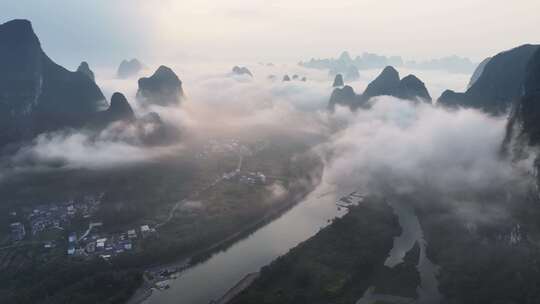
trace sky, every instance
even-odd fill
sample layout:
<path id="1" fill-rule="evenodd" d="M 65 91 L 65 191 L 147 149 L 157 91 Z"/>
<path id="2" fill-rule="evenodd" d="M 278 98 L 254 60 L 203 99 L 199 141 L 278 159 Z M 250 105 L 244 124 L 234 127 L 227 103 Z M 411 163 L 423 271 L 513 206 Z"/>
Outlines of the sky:
<path id="1" fill-rule="evenodd" d="M 31 20 L 46 52 L 59 63 L 75 68 L 82 59 L 98 65 L 115 64 L 123 58 L 137 57 L 147 61 L 221 61 L 252 62 L 257 61 L 294 62 L 315 57 L 337 57 L 341 51 L 347 50 L 352 54 L 372 52 L 384 55 L 399 55 L 407 59 L 419 60 L 454 55 L 468 57 L 477 62 L 500 51 L 525 43 L 540 43 L 540 29 L 538 21 L 540 0 L 509 1 L 505 0 L 338 0 L 274 0 L 184 0 L 180 1 L 162 0 L 95 0 L 91 1 L 55 0 L 1 0 L 0 5 L 0 23 L 16 18 L 23 18 Z"/>

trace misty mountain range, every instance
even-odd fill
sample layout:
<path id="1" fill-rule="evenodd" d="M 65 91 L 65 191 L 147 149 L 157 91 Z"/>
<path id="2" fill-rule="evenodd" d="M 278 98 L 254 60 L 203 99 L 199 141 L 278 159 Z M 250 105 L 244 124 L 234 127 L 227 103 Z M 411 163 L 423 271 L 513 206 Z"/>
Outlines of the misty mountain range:
<path id="1" fill-rule="evenodd" d="M 530 68 L 530 62 L 535 52 L 539 49 L 538 45 L 526 44 L 487 58 L 478 65 L 471 77 L 466 91 L 461 93 L 446 89 L 437 100 L 436 105 L 451 108 L 461 107 L 478 109 L 490 114 L 499 115 L 506 113 L 525 93 L 525 81 Z M 366 106 L 366 102 L 372 97 L 385 95 L 410 100 L 420 99 L 431 103 L 431 97 L 423 82 L 414 75 L 410 75 L 400 80 L 397 70 L 391 66 L 386 66 L 379 76 L 370 83 L 362 94 L 356 94 L 351 86 L 344 86 L 344 81 L 341 74 L 336 75 L 333 86 L 338 88 L 334 89 L 329 101 L 328 108 L 333 110 L 336 105 L 343 105 L 354 109 Z"/>
<path id="2" fill-rule="evenodd" d="M 414 75 L 409 75 L 401 79 L 397 70 L 391 66 L 387 66 L 383 70 L 366 88 L 362 94 L 356 94 L 351 86 L 347 86 L 335 88 L 329 100 L 328 109 L 333 112 L 336 105 L 347 106 L 353 110 L 360 108 L 365 108 L 369 106 L 368 102 L 371 98 L 379 96 L 391 96 L 402 99 L 420 101 L 430 103 L 432 99 L 423 82 Z M 343 85 L 343 78 L 336 76 L 333 86 Z"/>
<path id="3" fill-rule="evenodd" d="M 54 63 L 43 51 L 30 23 L 24 20 L 13 20 L 0 26 L 0 59 L 5 68 L 0 71 L 2 115 L 0 141 L 4 144 L 24 139 L 30 139 L 38 134 L 65 128 L 81 128 L 87 126 L 102 128 L 115 121 L 121 120 L 134 121 L 134 114 L 128 101 L 117 94 L 110 106 L 94 81 L 95 77 L 87 62 L 82 62 L 76 72 L 71 72 Z M 535 45 L 525 45 L 500 53 L 482 62 L 472 76 L 469 89 L 462 94 L 447 90 L 439 97 L 437 104 L 448 107 L 470 107 L 496 114 L 505 112 L 515 100 L 521 96 L 528 61 L 539 47 Z M 344 86 L 343 80 L 349 77 L 337 73 L 328 108 L 332 110 L 338 105 L 344 105 L 354 109 L 366 107 L 369 99 L 373 97 L 387 95 L 399 98 L 431 102 L 431 97 L 423 82 L 412 74 L 400 79 L 396 68 L 387 65 L 377 78 L 370 83 L 362 94 L 356 94 L 351 86 Z M 153 75 L 139 79 L 137 97 L 140 104 L 162 106 L 179 105 L 184 95 L 182 83 L 176 74 L 168 67 L 160 66 Z M 399 57 L 386 57 L 367 54 L 352 59 L 345 51 L 337 60 L 313 60 L 302 65 L 316 68 L 347 69 L 356 64 L 363 68 L 370 68 L 389 63 L 404 66 Z M 143 66 L 137 59 L 121 62 L 118 71 L 118 77 L 129 77 L 138 74 Z M 232 73 L 254 76 L 247 68 L 235 66 Z M 284 81 L 291 79 L 285 76 Z"/>
<path id="4" fill-rule="evenodd" d="M 29 21 L 23 20 L 14 20 L 0 25 L 0 96 L 0 145 L 31 139 L 39 134 L 67 128 L 100 130 L 117 121 L 141 124 L 148 122 L 161 124 L 152 129 L 159 130 L 164 129 L 163 123 L 156 113 L 151 114 L 152 119 L 144 118 L 137 120 L 133 110 L 126 98 L 120 93 L 114 93 L 109 104 L 95 81 L 95 77 L 88 64 L 83 61 L 75 72 L 71 72 L 52 61 L 43 51 Z M 177 105 L 183 93 L 180 81 L 174 72 L 167 67 L 161 66 L 151 77 L 139 79 L 139 95 L 145 104 Z M 119 76 L 126 77 L 131 73 L 138 72 L 141 67 L 140 63 L 136 60 L 122 62 L 119 68 Z M 156 137 L 149 133 L 144 136 Z"/>
<path id="5" fill-rule="evenodd" d="M 501 114 L 508 110 L 511 104 L 523 95 L 524 84 L 529 62 L 533 54 L 538 50 L 539 46 L 535 45 L 526 44 L 507 51 L 502 52 L 494 56 L 486 62 L 482 62 L 485 66 L 480 65 L 479 77 L 473 74 L 470 87 L 465 92 L 460 93 L 449 90 L 445 91 L 438 100 L 438 103 L 450 107 L 460 106 L 477 108 L 493 114 Z"/>
<path id="6" fill-rule="evenodd" d="M 13 20 L 0 26 L 0 60 L 4 68 L 0 71 L 1 127 L 0 142 L 4 144 L 32 138 L 38 134 L 66 128 L 103 128 L 115 121 L 136 121 L 135 114 L 125 97 L 120 93 L 113 95 L 110 106 L 94 81 L 95 77 L 88 63 L 82 62 L 76 72 L 71 72 L 53 62 L 43 51 L 30 23 L 24 20 Z M 468 107 L 480 109 L 488 113 L 499 114 L 508 110 L 522 95 L 529 60 L 538 49 L 538 45 L 524 45 L 495 55 L 483 61 L 472 75 L 469 88 L 463 94 L 447 90 L 438 98 L 437 105 L 449 107 Z M 419 100 L 431 103 L 431 97 L 423 82 L 414 75 L 409 75 L 401 79 L 393 66 L 387 66 L 366 88 L 362 94 L 357 94 L 352 87 L 344 85 L 344 81 L 357 76 L 337 73 L 333 84 L 334 88 L 327 107 L 332 111 L 337 104 L 356 109 L 368 106 L 367 102 L 372 97 L 388 95 L 402 99 Z M 149 77 L 139 78 L 137 98 L 142 105 L 178 106 L 184 95 L 181 79 L 168 67 L 161 66 Z M 353 58 L 345 51 L 338 59 L 312 60 L 301 65 L 316 68 L 328 68 L 336 71 L 359 68 L 371 68 L 390 63 L 400 66 L 407 65 L 398 57 L 388 57 L 366 54 Z M 122 61 L 116 74 L 122 78 L 133 76 L 140 72 L 144 66 L 136 59 Z M 234 66 L 232 73 L 239 75 L 254 75 L 245 67 Z M 157 114 L 153 113 L 151 121 L 163 123 Z M 441 61 L 450 62 L 458 59 L 452 59 Z M 284 81 L 291 80 L 286 74 Z"/>
<path id="7" fill-rule="evenodd" d="M 317 59 L 313 58 L 308 61 L 298 63 L 304 67 L 318 69 L 328 69 L 330 74 L 341 73 L 347 74 L 347 71 L 358 69 L 359 70 L 383 68 L 387 66 L 402 67 L 425 70 L 443 70 L 454 73 L 471 73 L 474 69 L 476 65 L 467 58 L 455 56 L 451 56 L 419 62 L 415 61 L 405 61 L 399 56 L 392 56 L 388 57 L 371 53 L 364 53 L 354 58 L 345 50 L 338 58 Z"/>

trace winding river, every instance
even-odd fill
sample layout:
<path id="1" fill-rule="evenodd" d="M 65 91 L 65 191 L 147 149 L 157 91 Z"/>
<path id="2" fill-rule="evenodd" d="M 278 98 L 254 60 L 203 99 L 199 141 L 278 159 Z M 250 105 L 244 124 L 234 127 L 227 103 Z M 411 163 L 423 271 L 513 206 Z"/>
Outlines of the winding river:
<path id="1" fill-rule="evenodd" d="M 350 193 L 339 189 L 334 189 L 327 185 L 322 184 L 297 205 L 277 219 L 256 231 L 244 239 L 240 240 L 224 251 L 215 254 L 207 260 L 188 269 L 181 273 L 179 277 L 169 282 L 170 289 L 156 290 L 143 303 L 148 304 L 170 304 L 174 303 L 207 304 L 220 298 L 233 286 L 248 274 L 256 272 L 303 241 L 314 235 L 322 228 L 329 224 L 331 219 L 343 216 L 346 212 L 345 208 L 338 209 L 335 202 L 339 199 L 338 194 Z M 415 302 L 420 304 L 427 303 L 437 303 L 441 300 L 436 275 L 439 268 L 432 263 L 426 255 L 426 244 L 420 224 L 413 208 L 394 199 L 388 201 L 397 217 L 402 230 L 401 235 L 395 238 L 393 246 L 384 264 L 390 268 L 402 262 L 406 253 L 418 242 L 420 246 L 420 255 L 417 267 L 420 274 L 421 282 L 417 289 L 419 297 Z M 373 294 L 371 287 L 357 303 L 371 303 L 377 300 L 386 300 L 396 303 L 410 303 L 411 299 L 379 294 Z"/>
<path id="2" fill-rule="evenodd" d="M 335 193 L 346 193 L 333 189 L 326 185 L 321 185 L 301 202 L 280 217 L 255 232 L 246 238 L 236 243 L 226 250 L 215 254 L 209 259 L 186 270 L 177 278 L 170 281 L 170 289 L 154 291 L 150 297 L 145 300 L 144 304 L 170 304 L 174 303 L 205 304 L 222 296 L 247 274 L 259 271 L 262 266 L 266 265 L 298 244 L 314 235 L 322 228 L 329 224 L 329 220 L 346 214 L 345 208 L 338 210 L 335 203 L 339 199 Z"/>
<path id="3" fill-rule="evenodd" d="M 421 282 L 417 289 L 419 297 L 416 303 L 439 303 L 442 297 L 438 289 L 438 281 L 436 276 L 438 271 L 438 266 L 432 263 L 426 255 L 426 242 L 424 238 L 424 234 L 414 210 L 409 204 L 397 202 L 395 199 L 388 202 L 393 209 L 398 218 L 399 223 L 402 229 L 402 234 L 394 240 L 394 245 L 389 256 L 385 262 L 386 266 L 392 267 L 402 262 L 405 255 L 414 245 L 417 240 L 420 246 L 420 255 L 417 267 L 420 276 Z"/>
<path id="4" fill-rule="evenodd" d="M 432 263 L 426 255 L 426 242 L 424 239 L 424 234 L 414 210 L 409 204 L 399 202 L 392 198 L 388 203 L 392 208 L 398 219 L 399 224 L 402 229 L 402 233 L 394 239 L 393 246 L 388 257 L 385 261 L 385 265 L 389 267 L 393 267 L 402 262 L 407 252 L 414 246 L 415 242 L 418 242 L 420 246 L 420 254 L 418 264 L 416 267 L 420 275 L 420 286 L 417 287 L 418 298 L 414 303 L 422 304 L 437 303 L 441 302 L 442 296 L 438 289 L 438 281 L 436 276 L 438 271 L 438 266 Z M 372 303 L 378 300 L 393 303 L 411 303 L 410 299 L 391 295 L 373 294 L 373 288 L 369 288 L 361 299 L 355 304 L 365 304 Z"/>

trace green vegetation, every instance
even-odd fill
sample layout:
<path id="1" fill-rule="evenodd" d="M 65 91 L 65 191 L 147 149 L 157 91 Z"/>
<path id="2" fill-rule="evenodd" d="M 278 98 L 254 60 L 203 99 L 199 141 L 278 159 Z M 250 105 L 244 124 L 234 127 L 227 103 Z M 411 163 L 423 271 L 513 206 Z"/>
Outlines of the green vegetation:
<path id="1" fill-rule="evenodd" d="M 402 263 L 398 264 L 391 268 L 384 265 L 374 280 L 375 289 L 373 293 L 412 298 L 417 298 L 418 296 L 416 288 L 420 285 L 420 275 L 416 267 L 418 265 L 420 253 L 420 247 L 418 241 L 406 254 Z"/>
<path id="2" fill-rule="evenodd" d="M 198 192 L 224 173 L 236 169 L 239 156 L 233 153 L 225 153 L 204 159 L 194 159 L 194 152 L 127 167 L 95 170 L 79 169 L 62 169 L 20 174 L 0 184 L 0 244 L 8 245 L 9 222 L 24 221 L 21 210 L 31 210 L 34 205 L 62 202 L 88 194 L 104 193 L 98 212 L 90 219 L 76 218 L 65 231 L 53 233 L 46 231 L 35 237 L 25 239 L 20 247 L 10 247 L 0 251 L 0 298 L 2 303 L 124 303 L 142 283 L 142 272 L 149 267 L 182 260 L 191 256 L 196 261 L 206 258 L 213 252 L 242 237 L 296 203 L 300 197 L 312 190 L 320 177 L 322 166 L 319 158 L 305 153 L 311 145 L 310 140 L 291 140 L 280 134 L 268 138 L 277 144 L 267 146 L 262 153 L 244 156 L 244 171 L 260 171 L 273 176 L 266 185 L 248 185 L 235 180 L 222 181 L 207 191 Z M 67 232 L 85 230 L 89 220 L 103 222 L 102 233 L 118 233 L 145 224 L 153 226 L 166 220 L 171 213 L 172 218 L 153 235 L 137 243 L 133 252 L 120 254 L 107 261 L 81 257 L 67 258 Z M 50 249 L 43 248 L 43 242 L 50 238 L 57 239 L 57 247 Z M 185 199 L 192 201 L 191 205 L 182 203 L 172 214 L 173 205 Z M 283 188 L 285 194 L 276 196 L 274 187 Z M 9 215 L 11 211 L 18 211 L 16 216 Z"/>
<path id="3" fill-rule="evenodd" d="M 393 244 L 393 237 L 399 235 L 400 229 L 396 219 L 390 207 L 380 199 L 371 198 L 366 200 L 356 207 L 352 207 L 344 217 L 337 219 L 330 225 L 320 231 L 315 236 L 296 247 L 286 254 L 262 269 L 260 277 L 248 288 L 233 300 L 232 304 L 265 304 L 278 303 L 282 304 L 323 303 L 354 303 L 371 284 L 372 280 L 381 270 L 384 261 Z"/>
<path id="4" fill-rule="evenodd" d="M 15 303 L 19 304 L 44 303 L 123 303 L 130 297 L 133 290 L 141 284 L 141 272 L 135 269 L 119 269 L 101 259 L 82 261 L 56 257 L 46 263 L 37 264 L 27 263 L 16 268 L 11 267 L 0 272 L 0 280 L 2 287 L 0 294 L 3 303 Z"/>
<path id="5" fill-rule="evenodd" d="M 479 210 L 474 222 L 469 222 L 459 213 L 450 207 L 446 208 L 440 204 L 422 208 L 419 217 L 428 244 L 427 253 L 430 259 L 439 266 L 439 289 L 445 298 L 445 303 L 476 304 L 521 303 L 540 303 L 540 291 L 537 286 L 540 281 L 540 249 L 531 236 L 538 235 L 537 198 L 514 196 L 511 206 L 504 200 L 490 197 L 486 200 L 477 199 L 463 202 L 463 204 L 477 204 L 482 201 L 486 203 Z M 496 209 L 506 216 L 494 216 L 488 212 Z M 503 193 L 498 197 L 503 199 L 507 195 Z"/>

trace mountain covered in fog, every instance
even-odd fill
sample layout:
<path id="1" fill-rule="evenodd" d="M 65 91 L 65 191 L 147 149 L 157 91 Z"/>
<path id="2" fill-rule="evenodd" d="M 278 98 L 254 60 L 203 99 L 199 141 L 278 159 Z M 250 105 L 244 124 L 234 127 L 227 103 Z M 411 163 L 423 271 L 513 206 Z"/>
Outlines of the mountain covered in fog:
<path id="1" fill-rule="evenodd" d="M 355 93 L 354 89 L 351 86 L 347 85 L 343 87 L 335 88 L 332 93 L 329 100 L 328 106 L 328 110 L 333 111 L 337 105 L 346 106 L 352 109 L 355 109 L 359 107 L 364 105 L 363 102 L 362 96 Z"/>
<path id="2" fill-rule="evenodd" d="M 489 113 L 496 114 L 504 113 L 510 107 L 511 103 L 515 101 L 522 96 L 524 82 L 526 75 L 527 67 L 530 59 L 539 46 L 537 45 L 526 44 L 507 51 L 499 53 L 487 62 L 479 78 L 473 83 L 471 87 L 464 92 L 455 92 L 451 90 L 444 91 L 438 100 L 438 104 L 449 107 L 467 107 L 480 109 Z"/>
<path id="3" fill-rule="evenodd" d="M 51 60 L 42 49 L 39 40 L 35 34 L 29 21 L 23 20 L 14 20 L 0 25 L 0 91 L 0 146 L 31 139 L 39 134 L 67 128 L 74 129 L 89 128 L 95 130 L 101 130 L 113 122 L 120 121 L 132 124 L 142 130 L 146 122 L 151 122 L 153 126 L 143 133 L 138 132 L 144 143 L 146 137 L 152 137 L 152 142 L 156 142 L 155 133 L 160 133 L 165 128 L 160 118 L 154 113 L 149 117 L 137 119 L 133 110 L 126 98 L 120 93 L 114 93 L 109 104 L 94 80 L 94 75 L 87 63 L 82 61 L 76 72 L 69 71 Z M 150 88 L 163 86 L 149 85 Z"/>
<path id="4" fill-rule="evenodd" d="M 250 70 L 246 67 L 243 67 L 235 66 L 232 69 L 232 73 L 235 75 L 247 75 L 251 77 L 253 77 L 253 75 Z"/>
<path id="5" fill-rule="evenodd" d="M 347 77 L 348 72 L 354 74 L 354 70 L 376 69 L 383 68 L 387 66 L 404 67 L 413 69 L 432 70 L 443 70 L 455 73 L 470 73 L 474 70 L 475 64 L 470 59 L 457 56 L 451 56 L 423 61 L 412 61 L 414 60 L 405 61 L 399 56 L 384 56 L 371 53 L 366 53 L 352 58 L 350 54 L 345 51 L 337 58 L 331 58 L 317 59 L 313 58 L 308 61 L 298 63 L 305 68 L 323 69 L 327 69 L 331 75 L 342 73 Z"/>
<path id="6" fill-rule="evenodd" d="M 362 95 L 366 100 L 372 97 L 384 95 L 394 96 L 398 91 L 400 83 L 400 77 L 398 72 L 395 68 L 391 66 L 386 66 L 383 70 L 371 83 L 369 83 Z"/>
<path id="7" fill-rule="evenodd" d="M 344 86 L 344 82 L 343 77 L 341 74 L 336 74 L 333 82 L 332 87 L 340 87 Z"/>
<path id="8" fill-rule="evenodd" d="M 117 77 L 123 79 L 129 78 L 130 77 L 135 76 L 143 69 L 143 65 L 138 59 L 134 58 L 130 60 L 125 60 L 125 59 L 121 62 L 117 70 Z"/>
<path id="9" fill-rule="evenodd" d="M 342 72 L 344 76 L 347 81 L 353 81 L 359 79 L 360 75 L 358 69 L 353 65 L 349 65 L 342 69 L 332 69 L 328 71 L 331 76 L 336 75 Z"/>
<path id="10" fill-rule="evenodd" d="M 138 86 L 137 97 L 144 105 L 158 105 L 162 106 L 177 105 L 179 104 L 184 94 L 181 81 L 172 69 L 162 65 L 149 77 L 143 77 L 138 80 Z"/>
<path id="11" fill-rule="evenodd" d="M 107 131 L 112 134 L 119 133 L 118 139 L 136 144 L 151 145 L 164 145 L 172 143 L 180 139 L 180 132 L 175 128 L 165 123 L 161 118 L 158 113 L 152 112 L 147 113 L 138 117 L 133 110 L 125 96 L 122 93 L 116 92 L 111 97 L 110 105 L 108 109 L 98 113 L 88 126 L 91 128 L 103 129 L 102 128 L 109 125 L 113 122 L 120 123 L 119 128 L 113 128 Z M 132 134 L 127 138 L 121 136 L 123 129 L 130 130 Z"/>
<path id="12" fill-rule="evenodd" d="M 135 115 L 133 110 L 125 97 L 122 93 L 116 92 L 112 95 L 109 108 L 103 111 L 96 113 L 95 118 L 91 123 L 91 124 L 99 127 L 104 126 L 111 122 L 116 121 L 121 121 L 132 122 L 136 120 Z"/>
<path id="13" fill-rule="evenodd" d="M 107 105 L 105 98 L 99 88 L 89 76 L 81 71 L 71 72 L 51 60 L 42 49 L 40 42 L 33 30 L 30 22 L 25 20 L 13 20 L 0 25 L 0 144 L 34 136 L 40 133 L 66 127 L 79 127 L 85 124 L 88 119 Z"/>
<path id="14" fill-rule="evenodd" d="M 405 67 L 413 69 L 428 70 L 440 70 L 447 71 L 453 73 L 469 73 L 473 71 L 476 65 L 468 58 L 454 55 L 440 58 L 423 61 L 406 61 L 404 64 Z"/>
<path id="15" fill-rule="evenodd" d="M 352 66 L 357 69 L 365 69 L 382 68 L 388 65 L 399 66 L 403 66 L 403 60 L 397 56 L 388 57 L 370 53 L 364 53 L 361 55 L 354 58 L 346 51 L 343 51 L 338 58 L 331 58 L 317 59 L 313 58 L 308 61 L 299 63 L 299 65 L 307 68 L 322 69 L 327 69 L 332 73 L 345 73 Z"/>
<path id="16" fill-rule="evenodd" d="M 352 109 L 368 106 L 368 102 L 370 98 L 384 95 L 397 97 L 397 98 L 431 103 L 431 97 L 424 83 L 414 75 L 408 75 L 400 80 L 399 72 L 393 66 L 386 66 L 383 70 L 366 88 L 362 94 L 356 94 L 351 86 L 347 86 L 340 88 L 335 88 L 329 100 L 328 109 L 333 111 L 336 105 L 348 106 Z"/>

